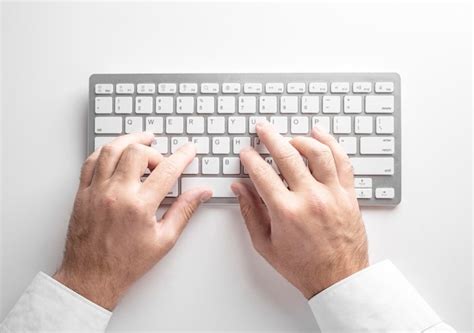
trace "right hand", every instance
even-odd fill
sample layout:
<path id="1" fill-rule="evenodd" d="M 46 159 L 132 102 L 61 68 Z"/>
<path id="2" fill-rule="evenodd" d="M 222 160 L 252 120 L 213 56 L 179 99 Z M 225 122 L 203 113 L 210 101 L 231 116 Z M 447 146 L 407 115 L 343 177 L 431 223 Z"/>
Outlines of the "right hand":
<path id="1" fill-rule="evenodd" d="M 337 282 L 368 266 L 368 254 L 366 233 L 361 216 L 353 185 L 353 177 L 351 163 L 342 148 L 331 135 L 321 130 L 313 130 L 312 137 L 296 137 L 289 142 L 276 132 L 268 122 L 257 124 L 257 134 L 271 154 L 288 185 L 288 189 L 272 167 L 252 148 L 246 149 L 240 153 L 241 162 L 248 171 L 255 188 L 241 183 L 233 183 L 232 189 L 239 199 L 241 211 L 249 231 L 255 249 L 282 275 L 299 290 L 308 299 Z M 301 155 L 308 159 L 309 168 L 305 165 Z"/>

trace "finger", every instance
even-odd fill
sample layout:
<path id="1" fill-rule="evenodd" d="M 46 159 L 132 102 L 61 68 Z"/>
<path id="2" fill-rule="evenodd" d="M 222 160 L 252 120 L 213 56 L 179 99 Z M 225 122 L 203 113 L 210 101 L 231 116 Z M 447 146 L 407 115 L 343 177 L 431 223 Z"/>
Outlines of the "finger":
<path id="1" fill-rule="evenodd" d="M 172 248 L 181 234 L 190 219 L 201 203 L 210 199 L 212 195 L 212 191 L 208 188 L 196 188 L 182 193 L 166 212 L 157 226 L 160 239 L 160 243 L 165 245 L 164 246 L 168 249 Z"/>
<path id="2" fill-rule="evenodd" d="M 263 203 L 258 195 L 258 194 L 253 186 L 242 183 L 236 182 L 231 185 L 232 192 L 238 197 L 241 213 L 245 222 L 255 249 L 259 252 L 265 252 L 267 247 L 269 244 L 270 236 L 271 232 L 270 219 L 267 208 Z"/>
<path id="3" fill-rule="evenodd" d="M 173 154 L 167 158 L 164 159 L 150 174 L 145 181 L 142 190 L 145 195 L 151 198 L 153 198 L 151 203 L 157 208 L 163 199 L 174 185 L 181 174 L 188 164 L 192 161 L 196 154 L 196 149 L 193 143 L 187 143 L 181 147 Z"/>
<path id="4" fill-rule="evenodd" d="M 338 179 L 337 170 L 332 153 L 329 147 L 319 142 L 313 138 L 305 137 L 295 137 L 290 142 L 301 154 L 307 158 L 309 168 L 317 181 L 326 185 L 337 183 Z"/>
<path id="5" fill-rule="evenodd" d="M 134 181 L 139 182 L 147 167 L 152 171 L 164 158 L 160 153 L 151 147 L 140 144 L 131 144 L 124 151 L 119 161 L 116 169 L 112 177 L 120 181 Z"/>
<path id="6" fill-rule="evenodd" d="M 257 191 L 267 206 L 272 207 L 278 206 L 284 198 L 289 192 L 280 177 L 275 172 L 273 168 L 266 162 L 262 158 L 253 148 L 249 147 L 241 150 L 240 155 L 241 162 L 247 171 Z"/>
<path id="7" fill-rule="evenodd" d="M 312 136 L 319 141 L 324 144 L 328 146 L 331 150 L 335 163 L 340 184 L 346 188 L 353 188 L 354 184 L 353 169 L 349 158 L 343 148 L 339 144 L 334 137 L 322 129 L 317 127 L 312 130 Z"/>
<path id="8" fill-rule="evenodd" d="M 265 145 L 275 161 L 281 173 L 291 189 L 294 190 L 305 186 L 309 179 L 312 178 L 299 152 L 283 137 L 266 121 L 258 123 L 256 127 L 257 133 L 261 141 Z"/>
<path id="9" fill-rule="evenodd" d="M 94 172 L 98 157 L 100 153 L 101 148 L 99 148 L 90 155 L 85 161 L 81 169 L 80 182 L 79 188 L 82 189 L 87 187 L 90 186 L 94 173 Z"/>
<path id="10" fill-rule="evenodd" d="M 118 162 L 123 152 L 128 145 L 136 143 L 147 145 L 151 144 L 154 138 L 153 134 L 146 132 L 130 134 L 118 137 L 108 144 L 102 146 L 97 162 L 93 178 L 93 182 L 99 182 L 107 179 L 111 177 L 115 170 Z"/>

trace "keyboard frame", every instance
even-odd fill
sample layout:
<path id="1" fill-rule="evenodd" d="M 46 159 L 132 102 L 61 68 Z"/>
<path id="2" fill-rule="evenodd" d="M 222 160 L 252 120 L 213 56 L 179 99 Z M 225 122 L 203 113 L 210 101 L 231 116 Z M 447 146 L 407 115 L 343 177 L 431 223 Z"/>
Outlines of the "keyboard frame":
<path id="1" fill-rule="evenodd" d="M 220 83 L 219 94 L 204 94 L 208 96 L 218 96 L 223 95 L 239 97 L 240 95 L 251 96 L 259 96 L 265 94 L 265 83 L 272 82 L 283 82 L 285 86 L 283 93 L 269 94 L 278 96 L 285 95 L 315 95 L 319 96 L 330 95 L 376 95 L 373 83 L 377 81 L 390 81 L 394 83 L 394 92 L 389 94 L 394 96 L 394 112 L 390 114 L 369 114 L 374 117 L 378 115 L 393 115 L 394 121 L 395 154 L 391 155 L 394 159 L 394 174 L 390 176 L 357 176 L 373 178 L 373 195 L 371 199 L 358 199 L 359 206 L 381 206 L 388 207 L 398 205 L 401 201 L 401 79 L 399 74 L 394 72 L 380 73 L 354 73 L 185 73 L 177 74 L 173 73 L 153 74 L 92 74 L 89 79 L 89 106 L 87 130 L 87 155 L 91 154 L 94 150 L 94 142 L 95 96 L 94 86 L 99 83 L 109 83 L 113 84 L 122 83 L 134 83 L 135 87 L 139 83 L 197 83 L 198 87 L 198 93 L 185 95 L 194 96 L 200 95 L 200 83 Z M 392 199 L 375 199 L 375 187 L 394 187 L 396 196 Z M 352 82 L 367 81 L 372 82 L 372 92 L 353 94 L 352 89 Z M 292 82 L 306 82 L 306 91 L 302 94 L 286 94 L 286 84 Z M 350 82 L 350 92 L 346 94 L 330 93 L 330 82 Z M 243 83 L 262 82 L 263 90 L 262 94 L 243 94 Z M 308 93 L 308 82 L 328 82 L 328 93 Z M 222 94 L 222 83 L 235 82 L 242 85 L 240 94 Z M 228 204 L 238 203 L 237 198 L 211 198 L 207 203 Z M 364 136 L 377 136 L 374 129 L 372 134 L 350 134 L 357 137 Z M 177 199 L 168 197 L 164 199 L 163 204 L 170 204 Z M 126 96 L 150 96 L 150 94 L 137 94 L 136 88 L 134 93 Z M 173 96 L 180 95 L 179 90 L 174 94 L 165 94 L 165 96 Z M 324 115 L 321 111 L 317 114 L 304 114 L 308 116 Z M 239 114 L 246 117 L 259 114 L 258 112 L 254 114 Z M 154 100 L 158 94 L 157 87 L 153 95 Z M 359 152 L 349 157 L 361 157 Z M 115 90 L 110 96 L 116 97 Z M 331 118 L 337 114 L 327 114 Z M 299 114 L 286 114 L 290 117 Z M 207 118 L 208 114 L 199 114 Z M 236 155 L 218 155 L 223 157 Z M 187 175 L 187 177 L 198 176 L 200 175 Z M 223 116 L 230 116 L 233 114 L 224 114 Z M 351 114 L 352 118 L 359 114 Z M 136 115 L 134 109 L 131 115 Z M 344 115 L 343 109 L 339 115 Z M 370 155 L 374 157 L 383 155 Z M 273 114 L 265 114 L 266 117 Z M 248 128 L 247 133 L 240 136 L 248 135 Z"/>

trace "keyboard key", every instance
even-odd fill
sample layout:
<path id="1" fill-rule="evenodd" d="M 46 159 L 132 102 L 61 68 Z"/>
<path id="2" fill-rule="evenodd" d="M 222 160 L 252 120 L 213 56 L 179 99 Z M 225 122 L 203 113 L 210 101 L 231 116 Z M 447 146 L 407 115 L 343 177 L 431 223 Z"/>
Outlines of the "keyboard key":
<path id="1" fill-rule="evenodd" d="M 113 92 L 113 84 L 107 84 L 104 83 L 100 84 L 96 84 L 95 87 L 95 94 L 112 94 Z"/>
<path id="2" fill-rule="evenodd" d="M 240 174 L 241 167 L 240 163 L 240 159 L 237 157 L 227 157 L 223 158 L 223 174 L 228 175 L 236 175 Z"/>
<path id="3" fill-rule="evenodd" d="M 341 107 L 341 97 L 339 96 L 324 96 L 323 99 L 323 107 L 322 112 L 325 113 L 340 113 Z"/>
<path id="4" fill-rule="evenodd" d="M 187 175 L 192 174 L 198 174 L 199 170 L 199 158 L 197 157 L 195 157 L 187 167 L 183 170 L 183 174 Z"/>
<path id="5" fill-rule="evenodd" d="M 152 97 L 136 97 L 135 102 L 135 112 L 138 114 L 148 114 L 152 113 L 153 109 L 153 101 Z"/>
<path id="6" fill-rule="evenodd" d="M 328 89 L 327 83 L 325 82 L 313 82 L 309 83 L 309 92 L 312 93 L 327 93 Z"/>
<path id="7" fill-rule="evenodd" d="M 269 154 L 269 152 L 265 145 L 262 143 L 259 137 L 254 137 L 253 140 L 254 141 L 253 144 L 254 149 L 260 154 Z"/>
<path id="8" fill-rule="evenodd" d="M 261 93 L 262 91 L 262 84 L 260 83 L 245 83 L 244 86 L 244 93 Z"/>
<path id="9" fill-rule="evenodd" d="M 122 118 L 120 117 L 96 117 L 95 120 L 95 133 L 102 134 L 118 134 L 122 133 Z"/>
<path id="10" fill-rule="evenodd" d="M 394 86 L 393 82 L 376 82 L 375 85 L 375 92 L 378 93 L 390 93 L 394 91 Z"/>
<path id="11" fill-rule="evenodd" d="M 312 118 L 312 127 L 316 127 L 317 126 L 322 129 L 328 133 L 330 133 L 330 118 L 325 116 L 321 117 L 317 116 Z"/>
<path id="12" fill-rule="evenodd" d="M 287 88 L 287 92 L 291 94 L 292 93 L 303 93 L 307 90 L 306 89 L 305 83 L 288 83 Z"/>
<path id="13" fill-rule="evenodd" d="M 387 187 L 389 188 L 376 188 L 375 193 L 375 197 L 378 199 L 393 199 L 395 196 L 395 189 L 391 187 Z"/>
<path id="14" fill-rule="evenodd" d="M 208 117 L 207 120 L 207 132 L 210 134 L 221 134 L 225 133 L 226 126 L 225 125 L 225 117 Z"/>
<path id="15" fill-rule="evenodd" d="M 142 132 L 143 130 L 143 118 L 141 117 L 126 117 L 125 120 L 125 133 L 129 134 L 132 133 Z"/>
<path id="16" fill-rule="evenodd" d="M 365 155 L 372 154 L 393 154 L 395 147 L 394 137 L 360 137 L 360 153 Z"/>
<path id="17" fill-rule="evenodd" d="M 347 116 L 335 116 L 333 119 L 333 130 L 334 134 L 347 134 L 351 133 L 351 117 Z"/>
<path id="18" fill-rule="evenodd" d="M 246 114 L 252 113 L 256 113 L 256 104 L 257 104 L 255 96 L 242 96 L 240 97 L 239 98 L 239 113 Z"/>
<path id="19" fill-rule="evenodd" d="M 152 144 L 151 147 L 158 151 L 159 153 L 163 154 L 167 154 L 169 150 L 168 145 L 168 137 L 155 137 L 155 139 Z"/>
<path id="20" fill-rule="evenodd" d="M 231 134 L 244 134 L 246 131 L 246 118 L 244 117 L 229 117 L 228 120 L 228 133 Z"/>
<path id="21" fill-rule="evenodd" d="M 390 134 L 394 133 L 394 117 L 392 116 L 378 116 L 376 119 L 376 133 L 379 134 Z"/>
<path id="22" fill-rule="evenodd" d="M 204 187 L 202 186 L 210 187 L 212 190 L 214 198 L 231 198 L 235 196 L 231 189 L 231 184 L 235 182 L 242 182 L 251 185 L 251 182 L 249 178 L 227 177 L 183 177 L 181 181 L 181 186 L 182 192 L 198 187 Z"/>
<path id="23" fill-rule="evenodd" d="M 219 174 L 220 164 L 219 158 L 217 157 L 203 157 L 202 160 L 201 166 L 202 174 Z M 185 179 L 183 176 L 182 181 L 182 188 L 184 188 L 187 186 L 183 186 L 183 181 L 184 183 Z M 210 183 L 202 185 L 203 186 L 209 186 L 209 184 Z"/>
<path id="24" fill-rule="evenodd" d="M 135 87 L 133 83 L 121 83 L 116 85 L 116 93 L 119 94 L 133 94 L 135 89 Z"/>
<path id="25" fill-rule="evenodd" d="M 194 97 L 188 96 L 184 96 L 182 97 L 178 97 L 176 100 L 176 113 L 181 114 L 192 114 L 194 111 Z"/>
<path id="26" fill-rule="evenodd" d="M 266 120 L 266 117 L 258 116 L 251 116 L 253 117 L 249 117 L 249 133 L 253 134 L 256 133 L 255 125 L 256 125 L 258 121 Z"/>
<path id="27" fill-rule="evenodd" d="M 233 153 L 235 154 L 239 154 L 241 149 L 248 147 L 251 147 L 251 138 L 249 137 L 234 137 L 233 140 Z"/>
<path id="28" fill-rule="evenodd" d="M 169 134 L 180 134 L 184 133 L 183 118 L 184 117 L 167 117 L 166 120 L 166 133 Z"/>
<path id="29" fill-rule="evenodd" d="M 260 100 L 259 111 L 261 113 L 276 113 L 277 111 L 277 100 L 276 96 L 260 96 Z"/>
<path id="30" fill-rule="evenodd" d="M 270 156 L 266 157 L 265 156 L 265 160 L 271 167 L 272 165 L 273 170 L 278 174 L 280 174 L 280 171 L 276 163 L 272 157 Z"/>
<path id="31" fill-rule="evenodd" d="M 95 137 L 94 140 L 94 150 L 95 150 L 100 147 L 106 144 L 107 144 L 116 138 L 117 137 L 107 136 L 101 136 L 99 137 Z"/>
<path id="32" fill-rule="evenodd" d="M 156 113 L 161 114 L 169 114 L 173 113 L 173 97 L 157 97 L 156 100 Z"/>
<path id="33" fill-rule="evenodd" d="M 178 188 L 179 179 L 174 185 L 171 190 L 170 190 L 166 196 L 167 197 L 173 198 L 178 196 L 179 193 Z"/>
<path id="34" fill-rule="evenodd" d="M 201 86 L 201 93 L 204 94 L 214 94 L 219 92 L 219 84 L 217 83 L 202 83 Z"/>
<path id="35" fill-rule="evenodd" d="M 354 157 L 350 159 L 353 167 L 353 171 L 354 175 L 394 175 L 394 157 Z"/>
<path id="36" fill-rule="evenodd" d="M 213 137 L 212 140 L 212 153 L 215 154 L 229 154 L 230 152 L 230 138 L 228 137 Z"/>
<path id="37" fill-rule="evenodd" d="M 332 82 L 331 85 L 331 93 L 348 93 L 350 89 L 349 82 Z"/>
<path id="38" fill-rule="evenodd" d="M 209 141 L 210 143 L 209 137 L 194 137 L 193 136 L 192 141 L 196 147 L 197 154 L 208 154 L 209 152 L 209 145 L 210 147 Z"/>
<path id="39" fill-rule="evenodd" d="M 283 113 L 298 113 L 298 97 L 296 96 L 281 96 L 280 101 L 280 112 Z"/>
<path id="40" fill-rule="evenodd" d="M 371 188 L 372 186 L 372 178 L 360 178 L 356 177 L 355 179 L 354 177 L 354 187 L 359 188 Z"/>
<path id="41" fill-rule="evenodd" d="M 356 93 L 370 93 L 372 90 L 372 83 L 370 82 L 354 82 L 353 85 L 353 92 Z"/>
<path id="42" fill-rule="evenodd" d="M 354 124 L 355 129 L 354 129 L 356 134 L 371 134 L 373 131 L 373 117 L 367 116 L 358 116 L 356 117 L 355 118 L 355 126 Z"/>
<path id="43" fill-rule="evenodd" d="M 182 94 L 193 94 L 197 93 L 198 87 L 199 86 L 195 83 L 180 83 L 179 86 L 179 92 Z"/>
<path id="44" fill-rule="evenodd" d="M 161 94 L 175 94 L 177 90 L 177 85 L 174 83 L 162 83 L 158 84 L 158 92 Z"/>
<path id="45" fill-rule="evenodd" d="M 147 117 L 145 121 L 146 126 L 146 130 L 147 132 L 151 132 L 156 134 L 160 134 L 163 133 L 163 118 L 161 117 Z"/>
<path id="46" fill-rule="evenodd" d="M 349 96 L 344 96 L 344 113 L 361 113 L 362 111 L 362 96 L 347 95 Z"/>
<path id="47" fill-rule="evenodd" d="M 197 98 L 197 113 L 207 114 L 211 114 L 214 113 L 215 104 L 215 100 L 213 96 L 202 96 Z"/>
<path id="48" fill-rule="evenodd" d="M 132 113 L 132 97 L 116 97 L 115 100 L 115 113 L 120 114 L 128 114 Z"/>
<path id="49" fill-rule="evenodd" d="M 154 83 L 143 83 L 137 85 L 137 93 L 140 94 L 154 94 L 156 89 L 156 87 Z"/>
<path id="50" fill-rule="evenodd" d="M 203 134 L 204 132 L 204 126 L 205 128 L 204 122 L 205 118 L 203 117 L 187 117 L 186 122 L 186 130 L 188 134 Z"/>
<path id="51" fill-rule="evenodd" d="M 368 199 L 372 198 L 372 189 L 370 188 L 355 188 L 356 196 L 357 199 Z"/>
<path id="52" fill-rule="evenodd" d="M 241 87 L 240 83 L 223 83 L 222 86 L 222 92 L 225 93 L 240 93 Z"/>
<path id="53" fill-rule="evenodd" d="M 320 100 L 319 96 L 302 96 L 302 105 L 301 112 L 304 113 L 319 113 L 320 105 Z"/>
<path id="54" fill-rule="evenodd" d="M 288 117 L 279 116 L 275 116 L 270 118 L 270 122 L 276 130 L 277 131 L 281 134 L 286 134 L 288 131 Z"/>
<path id="55" fill-rule="evenodd" d="M 303 117 L 293 116 L 295 117 L 291 117 L 291 133 L 294 134 L 307 134 L 309 131 L 309 124 L 308 117 Z"/>
<path id="56" fill-rule="evenodd" d="M 96 97 L 95 100 L 95 113 L 98 114 L 107 114 L 112 113 L 112 97 Z"/>
<path id="57" fill-rule="evenodd" d="M 226 114 L 229 113 L 235 113 L 235 106 L 236 100 L 235 102 L 235 97 L 231 96 L 222 96 L 218 98 L 218 113 Z"/>
<path id="58" fill-rule="evenodd" d="M 348 155 L 357 153 L 357 138 L 355 137 L 349 137 L 343 136 L 345 137 L 339 137 L 339 143 Z"/>
<path id="59" fill-rule="evenodd" d="M 283 93 L 284 88 L 284 84 L 282 83 L 266 83 L 265 88 L 265 92 L 268 93 Z"/>
<path id="60" fill-rule="evenodd" d="M 189 142 L 189 141 L 188 137 L 172 137 L 171 140 L 171 153 L 175 153 L 178 149 L 184 145 Z"/>
<path id="61" fill-rule="evenodd" d="M 394 111 L 394 96 L 388 95 L 382 95 L 380 96 L 366 96 L 365 103 L 365 112 L 368 113 L 393 113 Z"/>

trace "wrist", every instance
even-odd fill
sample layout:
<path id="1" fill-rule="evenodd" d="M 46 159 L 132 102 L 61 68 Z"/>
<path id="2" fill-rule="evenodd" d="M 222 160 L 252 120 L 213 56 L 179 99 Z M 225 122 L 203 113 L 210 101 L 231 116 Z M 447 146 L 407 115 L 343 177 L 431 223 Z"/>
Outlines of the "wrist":
<path id="1" fill-rule="evenodd" d="M 113 285 L 106 280 L 98 276 L 91 276 L 85 277 L 79 274 L 73 273 L 60 269 L 53 276 L 53 278 L 65 286 L 96 304 L 110 311 L 112 311 L 116 306 L 122 294 L 122 292 L 112 286 Z"/>

